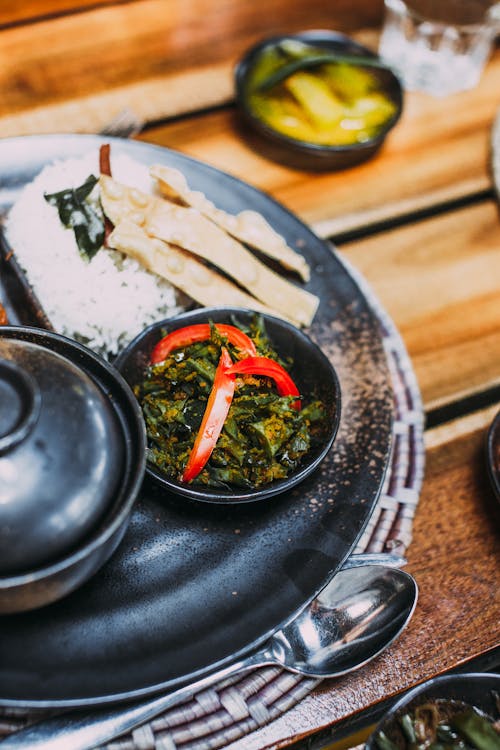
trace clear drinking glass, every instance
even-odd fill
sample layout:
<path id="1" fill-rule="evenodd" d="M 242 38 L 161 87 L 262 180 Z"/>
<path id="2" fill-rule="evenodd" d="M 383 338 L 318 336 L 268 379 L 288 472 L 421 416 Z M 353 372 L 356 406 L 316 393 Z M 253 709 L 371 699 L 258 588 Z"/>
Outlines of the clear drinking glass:
<path id="1" fill-rule="evenodd" d="M 495 37 L 500 30 L 500 3 L 486 0 L 385 0 L 385 16 L 378 53 L 400 76 L 406 89 L 423 91 L 439 97 L 475 87 L 479 81 L 485 64 L 490 55 Z"/>

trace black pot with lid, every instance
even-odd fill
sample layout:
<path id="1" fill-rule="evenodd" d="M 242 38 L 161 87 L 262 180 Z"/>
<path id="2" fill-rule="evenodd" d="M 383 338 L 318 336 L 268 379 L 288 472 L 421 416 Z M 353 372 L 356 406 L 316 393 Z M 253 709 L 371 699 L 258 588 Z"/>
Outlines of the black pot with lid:
<path id="1" fill-rule="evenodd" d="M 140 409 L 129 387 L 114 368 L 85 347 L 57 334 L 33 328 L 8 326 L 0 328 L 0 613 L 30 609 L 60 598 L 89 578 L 108 558 L 121 540 L 142 481 L 145 463 L 145 431 Z"/>

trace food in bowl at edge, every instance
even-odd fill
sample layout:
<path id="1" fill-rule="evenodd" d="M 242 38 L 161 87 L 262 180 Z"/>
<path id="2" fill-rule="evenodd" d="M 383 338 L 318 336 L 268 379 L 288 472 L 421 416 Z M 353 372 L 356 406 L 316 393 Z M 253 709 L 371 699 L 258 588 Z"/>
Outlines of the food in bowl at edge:
<path id="1" fill-rule="evenodd" d="M 378 750 L 441 750 L 445 748 L 449 750 L 500 750 L 500 702 L 497 696 L 497 718 L 490 717 L 474 706 L 462 701 L 440 698 L 425 700 L 421 704 L 399 711 L 385 731 L 381 729 L 375 736 L 375 743 Z"/>
<path id="2" fill-rule="evenodd" d="M 110 154 L 111 175 L 101 173 L 100 153 L 95 149 L 80 158 L 71 158 L 49 164 L 26 186 L 8 214 L 5 228 L 7 241 L 55 330 L 84 344 L 103 355 L 112 357 L 144 328 L 157 320 L 179 314 L 194 302 L 209 306 L 215 298 L 223 305 L 245 307 L 278 315 L 300 326 L 310 325 L 320 301 L 301 284 L 309 278 L 309 268 L 302 254 L 292 249 L 259 213 L 246 209 L 235 215 L 222 211 L 201 193 L 190 189 L 182 172 L 163 165 L 151 165 L 151 169 L 123 153 Z M 279 273 L 262 260 L 263 255 L 282 268 Z M 105 221 L 112 222 L 111 231 L 104 235 Z"/>
<path id="3" fill-rule="evenodd" d="M 144 378 L 134 389 L 143 410 L 149 441 L 148 459 L 169 478 L 210 488 L 258 488 L 286 477 L 298 468 L 311 449 L 323 440 L 328 428 L 327 412 L 321 401 L 312 394 L 302 395 L 289 373 L 292 363 L 280 361 L 267 336 L 262 318 L 256 315 L 246 331 L 241 326 L 212 323 L 192 325 L 178 329 L 162 338 L 152 351 L 151 361 Z"/>
<path id="4" fill-rule="evenodd" d="M 376 58 L 345 55 L 294 39 L 285 39 L 277 44 L 264 47 L 249 71 L 245 86 L 246 103 L 252 115 L 280 134 L 301 142 L 325 146 L 348 146 L 367 142 L 375 138 L 397 113 L 397 105 L 385 90 L 375 71 L 381 65 Z"/>

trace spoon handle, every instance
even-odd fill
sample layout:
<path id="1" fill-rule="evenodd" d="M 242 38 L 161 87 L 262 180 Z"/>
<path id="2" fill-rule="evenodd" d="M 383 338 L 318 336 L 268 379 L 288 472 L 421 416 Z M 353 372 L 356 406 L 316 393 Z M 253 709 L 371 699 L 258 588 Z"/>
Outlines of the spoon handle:
<path id="1" fill-rule="evenodd" d="M 353 554 L 346 559 L 342 567 L 343 570 L 369 565 L 378 565 L 393 568 L 400 568 L 405 566 L 407 562 L 406 558 L 395 553 L 383 552 L 377 553 L 365 553 Z"/>
<path id="2" fill-rule="evenodd" d="M 196 693 L 234 674 L 268 663 L 265 651 L 259 651 L 241 661 L 235 662 L 195 682 L 184 686 L 170 693 L 131 704 L 116 705 L 104 708 L 73 710 L 42 721 L 9 736 L 0 742 L 1 750 L 79 750 L 90 750 L 141 725 L 173 705 L 189 700 Z"/>

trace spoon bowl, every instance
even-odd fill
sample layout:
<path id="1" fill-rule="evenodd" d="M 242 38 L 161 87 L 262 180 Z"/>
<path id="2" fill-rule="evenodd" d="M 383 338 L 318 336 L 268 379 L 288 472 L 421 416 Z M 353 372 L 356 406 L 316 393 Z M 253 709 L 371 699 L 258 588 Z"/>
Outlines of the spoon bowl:
<path id="1" fill-rule="evenodd" d="M 406 625 L 411 617 L 417 602 L 417 586 L 413 578 L 403 571 L 377 566 L 366 566 L 357 568 L 341 570 L 317 598 L 286 626 L 273 635 L 270 642 L 273 660 L 291 671 L 314 677 L 330 677 L 339 676 L 362 666 L 379 654 L 394 640 Z"/>
<path id="2" fill-rule="evenodd" d="M 129 705 L 104 708 L 83 713 L 71 712 L 41 722 L 8 737 L 0 743 L 2 750 L 64 750 L 70 746 L 73 750 L 90 750 L 140 725 L 180 702 L 188 700 L 200 691 L 230 676 L 258 667 L 272 664 L 282 666 L 290 671 L 319 678 L 339 676 L 362 666 L 382 652 L 407 625 L 415 608 L 418 595 L 417 585 L 410 575 L 398 569 L 380 565 L 359 565 L 359 561 L 349 562 L 360 555 L 348 559 L 344 566 L 316 598 L 275 634 L 258 650 L 239 661 L 235 661 L 197 681 L 166 694 Z"/>

